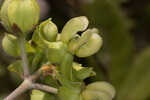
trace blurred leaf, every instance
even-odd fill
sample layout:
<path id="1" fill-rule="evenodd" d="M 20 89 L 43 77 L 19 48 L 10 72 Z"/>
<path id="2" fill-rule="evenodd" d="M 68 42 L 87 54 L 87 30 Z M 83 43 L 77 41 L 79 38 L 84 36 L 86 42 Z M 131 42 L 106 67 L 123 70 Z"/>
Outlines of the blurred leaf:
<path id="1" fill-rule="evenodd" d="M 20 75 L 24 74 L 23 73 L 22 63 L 21 60 L 17 60 L 17 61 L 9 65 L 8 68 L 9 71 L 14 72 Z"/>
<path id="2" fill-rule="evenodd" d="M 120 7 L 110 0 L 94 0 L 94 2 L 90 4 L 83 7 L 83 10 L 90 20 L 92 26 L 101 28 L 104 32 L 103 37 L 102 35 L 104 42 L 103 53 L 96 54 L 102 57 L 101 61 L 105 64 L 103 65 L 109 65 L 106 67 L 109 67 L 110 78 L 112 81 L 112 82 L 116 87 L 118 89 L 125 76 L 125 74 L 128 70 L 129 67 L 132 60 L 133 42 L 129 32 L 131 25 L 131 21 L 126 18 L 120 9 Z M 107 57 L 109 58 L 105 59 L 107 55 Z M 101 56 L 104 55 L 106 56 Z M 99 60 L 101 59 L 96 59 Z"/>
<path id="3" fill-rule="evenodd" d="M 47 93 L 39 90 L 34 90 L 36 89 L 32 90 L 31 99 L 32 100 L 56 100 L 54 95 L 50 94 Z"/>
<path id="4" fill-rule="evenodd" d="M 5 97 L 9 94 L 0 94 L 0 100 L 4 100 L 4 96 Z"/>
<path id="5" fill-rule="evenodd" d="M 131 67 L 130 71 L 128 75 L 126 75 L 127 77 L 122 86 L 120 91 L 118 93 L 118 100 L 146 100 L 146 98 L 148 98 L 150 94 L 150 89 L 149 85 L 150 81 L 150 72 L 149 74 L 150 68 L 150 48 L 147 48 L 145 49 L 139 54 L 137 56 L 132 68 Z"/>
<path id="6" fill-rule="evenodd" d="M 6 71 L 5 70 L 6 67 L 3 63 L 2 65 L 0 61 L 0 77 L 4 75 L 5 75 Z"/>
<path id="7" fill-rule="evenodd" d="M 36 43 L 36 45 L 38 45 L 40 47 L 44 47 L 44 46 L 39 35 L 39 27 L 35 27 L 37 28 L 35 29 L 32 37 L 32 41 Z"/>
<path id="8" fill-rule="evenodd" d="M 18 60 L 8 66 L 8 70 L 10 71 L 9 75 L 10 74 L 12 81 L 18 85 L 19 85 L 22 80 L 20 76 L 24 75 L 23 74 L 22 64 L 21 60 Z"/>

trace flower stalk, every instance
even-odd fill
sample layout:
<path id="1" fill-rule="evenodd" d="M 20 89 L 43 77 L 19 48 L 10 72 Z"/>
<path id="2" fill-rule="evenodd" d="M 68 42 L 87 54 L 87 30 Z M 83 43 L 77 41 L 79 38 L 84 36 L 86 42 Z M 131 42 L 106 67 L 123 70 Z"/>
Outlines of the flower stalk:
<path id="1" fill-rule="evenodd" d="M 19 39 L 19 42 L 21 54 L 22 64 L 24 71 L 24 77 L 28 77 L 30 73 L 29 72 L 28 62 L 27 58 L 26 49 L 26 44 L 25 46 L 26 42 L 25 38 L 21 36 Z"/>

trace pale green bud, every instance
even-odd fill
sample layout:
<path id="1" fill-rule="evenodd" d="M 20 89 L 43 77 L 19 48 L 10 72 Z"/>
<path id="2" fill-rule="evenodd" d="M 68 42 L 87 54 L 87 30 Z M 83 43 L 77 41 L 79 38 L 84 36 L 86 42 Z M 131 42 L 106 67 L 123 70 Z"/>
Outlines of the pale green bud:
<path id="1" fill-rule="evenodd" d="M 38 24 L 39 17 L 40 13 L 39 5 L 38 5 L 36 0 L 6 0 L 3 5 L 1 12 L 1 18 L 3 23 L 7 30 L 13 32 L 11 31 L 19 33 L 18 32 L 25 34 L 23 35 L 25 35 L 31 31 L 35 26 L 37 24 Z"/>
<path id="2" fill-rule="evenodd" d="M 79 48 L 87 42 L 88 42 L 88 41 L 90 38 L 92 34 L 92 30 L 90 29 L 89 29 L 85 31 L 81 36 L 77 35 L 70 41 L 68 47 L 70 52 L 74 54 Z"/>
<path id="3" fill-rule="evenodd" d="M 96 51 L 97 53 L 100 48 L 101 48 L 102 44 L 102 39 L 97 33 L 93 33 L 91 37 L 88 41 L 88 42 L 83 45 L 76 51 L 76 55 L 79 57 L 87 57 L 92 55 L 96 53 Z"/>
<path id="4" fill-rule="evenodd" d="M 12 32 L 11 25 L 8 18 L 8 5 L 9 5 L 11 0 L 5 0 L 1 8 L 0 13 L 0 17 L 2 21 L 3 26 L 4 26 L 7 31 Z"/>
<path id="5" fill-rule="evenodd" d="M 108 95 L 105 93 L 101 91 L 100 92 L 98 91 L 85 90 L 84 92 L 83 90 L 82 96 L 83 100 L 112 100 L 112 98 Z"/>
<path id="6" fill-rule="evenodd" d="M 72 39 L 69 43 L 68 48 L 71 53 L 74 54 L 79 57 L 86 57 L 90 56 L 94 54 L 101 48 L 102 44 L 102 39 L 98 33 L 97 35 L 98 31 L 98 30 L 94 28 L 95 29 L 89 29 L 82 34 L 80 38 L 80 36 L 78 36 Z"/>
<path id="7" fill-rule="evenodd" d="M 73 18 L 67 22 L 63 29 L 61 33 L 61 40 L 66 43 L 71 39 L 72 39 L 75 34 L 80 31 L 84 31 L 88 26 L 89 22 L 87 18 L 84 16 L 79 16 L 81 17 L 77 17 Z"/>
<path id="8" fill-rule="evenodd" d="M 85 100 L 112 100 L 114 97 L 116 93 L 116 92 L 113 86 L 110 84 L 106 82 L 95 82 L 90 84 L 86 87 L 86 88 L 82 93 L 82 98 Z"/>
<path id="9" fill-rule="evenodd" d="M 11 56 L 16 56 L 14 57 L 19 56 L 20 52 L 17 38 L 14 36 L 10 34 L 6 34 L 3 39 L 2 42 L 2 46 L 4 50 L 7 54 Z"/>
<path id="10" fill-rule="evenodd" d="M 46 46 L 45 44 L 49 43 L 50 42 L 55 42 L 58 36 L 58 31 L 57 26 L 50 20 L 52 19 L 49 19 L 43 22 L 38 26 L 34 32 L 33 37 L 32 35 L 32 39 L 39 47 L 43 47 L 42 48 Z"/>
<path id="11" fill-rule="evenodd" d="M 56 41 L 56 39 L 58 31 L 57 26 L 50 20 L 52 19 L 49 19 L 40 24 L 39 29 L 40 33 L 39 34 L 43 36 L 44 39 L 50 42 L 52 42 Z"/>
<path id="12" fill-rule="evenodd" d="M 11 34 L 5 34 L 5 35 L 2 41 L 2 46 L 4 50 L 8 55 L 13 56 L 15 57 L 20 56 L 20 50 L 18 37 L 15 36 Z M 29 42 L 26 42 L 26 48 L 27 52 L 35 52 L 35 49 L 31 46 Z"/>
<path id="13" fill-rule="evenodd" d="M 106 82 L 102 81 L 104 82 L 96 82 L 89 84 L 86 88 L 86 89 L 91 90 L 100 91 L 104 91 L 109 94 L 113 99 L 116 93 L 115 89 L 110 83 Z"/>

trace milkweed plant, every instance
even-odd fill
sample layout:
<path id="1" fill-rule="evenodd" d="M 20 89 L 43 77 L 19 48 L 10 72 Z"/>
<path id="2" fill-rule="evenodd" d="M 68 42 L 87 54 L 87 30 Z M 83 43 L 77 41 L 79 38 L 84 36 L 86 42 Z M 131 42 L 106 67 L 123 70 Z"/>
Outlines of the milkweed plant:
<path id="1" fill-rule="evenodd" d="M 8 70 L 15 73 L 20 76 L 23 81 L 14 91 L 4 98 L 4 100 L 14 100 L 20 95 L 24 93 L 29 90 L 33 91 L 30 96 L 30 100 L 112 100 L 115 95 L 115 90 L 113 86 L 107 82 L 101 81 L 94 82 L 87 85 L 83 82 L 87 78 L 96 75 L 94 71 L 93 71 L 91 67 L 84 67 L 79 63 L 74 61 L 74 56 L 81 58 L 85 58 L 86 57 L 91 56 L 97 52 L 101 48 L 102 44 L 102 39 L 97 28 L 92 28 L 88 29 L 89 22 L 86 16 L 82 16 L 76 17 L 69 20 L 64 26 L 61 32 L 59 34 L 56 24 L 52 22 L 52 19 L 50 18 L 42 22 L 38 25 L 40 10 L 39 6 L 36 0 L 5 0 L 2 6 L 0 13 L 1 22 L 4 27 L 7 31 L 2 41 L 2 46 L 5 52 L 9 55 L 18 58 L 17 60 L 8 66 Z M 31 40 L 27 40 L 26 37 L 33 32 Z M 83 32 L 80 36 L 78 32 Z"/>

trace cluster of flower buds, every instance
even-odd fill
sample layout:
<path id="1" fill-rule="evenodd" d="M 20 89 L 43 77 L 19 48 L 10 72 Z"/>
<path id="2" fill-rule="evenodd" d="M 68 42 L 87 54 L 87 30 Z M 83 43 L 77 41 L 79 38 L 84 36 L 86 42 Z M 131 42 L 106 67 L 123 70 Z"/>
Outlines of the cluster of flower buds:
<path id="1" fill-rule="evenodd" d="M 36 25 L 37 24 L 38 24 L 40 12 L 39 6 L 36 0 L 5 0 L 1 9 L 0 13 L 3 26 L 6 28 L 8 32 L 19 34 L 18 33 L 20 34 L 18 35 L 23 34 L 25 37 Z"/>
<path id="2" fill-rule="evenodd" d="M 33 41 L 34 41 L 38 44 L 44 44 L 50 45 L 47 47 L 51 48 L 50 50 L 52 53 L 51 49 L 53 49 L 56 51 L 61 48 L 62 50 L 60 51 L 64 51 L 65 50 L 67 45 L 67 48 L 70 53 L 79 57 L 86 57 L 90 56 L 94 54 L 101 48 L 102 44 L 102 39 L 98 33 L 100 32 L 95 28 L 91 29 L 87 29 L 88 25 L 88 19 L 84 16 L 80 16 L 82 17 L 77 17 L 73 18 L 67 22 L 62 31 L 59 35 L 58 30 L 55 24 L 49 19 L 45 21 L 41 24 L 39 26 L 35 32 L 33 36 Z M 80 31 L 84 31 L 82 35 L 77 34 L 78 32 L 82 32 Z M 63 54 L 57 52 L 58 55 Z M 62 49 L 62 44 L 64 48 L 65 49 Z M 53 57 L 51 58 L 57 58 L 55 57 L 51 56 Z"/>
<path id="3" fill-rule="evenodd" d="M 61 40 L 66 43 L 68 44 L 69 51 L 73 54 L 74 54 L 79 57 L 86 57 L 90 56 L 94 54 L 101 48 L 102 44 L 102 39 L 98 33 L 98 30 L 95 28 L 91 29 L 87 29 L 88 25 L 88 19 L 84 16 L 80 16 L 82 17 L 78 17 L 74 18 L 67 22 L 62 31 L 61 36 Z M 80 32 L 82 31 L 86 31 L 84 32 L 83 32 L 81 36 L 76 33 Z"/>
<path id="4" fill-rule="evenodd" d="M 86 67 L 82 67 L 81 64 L 78 64 L 73 61 L 74 55 L 78 57 L 87 57 L 92 55 L 96 53 L 101 47 L 103 42 L 98 30 L 98 29 L 94 28 L 88 29 L 89 20 L 84 16 L 83 16 L 73 18 L 67 22 L 60 33 L 58 33 L 57 26 L 53 23 L 51 19 L 46 20 L 36 27 L 32 37 L 32 41 L 37 45 L 33 48 L 30 43 L 25 41 L 26 53 L 30 53 L 35 50 L 36 52 L 41 50 L 43 55 L 45 55 L 46 62 L 57 65 L 59 67 L 56 72 L 56 77 L 61 84 L 59 88 L 58 95 L 62 100 L 113 100 L 115 93 L 115 89 L 109 84 L 105 82 L 95 82 L 86 86 L 83 81 L 85 79 L 96 74 L 91 68 Z M 20 55 L 19 40 L 26 37 L 28 33 L 33 30 L 38 23 L 39 19 L 40 12 L 38 4 L 36 0 L 5 0 L 0 12 L 0 16 L 3 25 L 9 33 L 13 33 L 17 36 L 10 34 L 6 34 L 2 42 L 2 45 L 5 51 L 10 55 L 15 57 Z M 83 84 L 85 88 L 81 89 Z M 78 34 L 79 31 L 83 34 Z M 33 54 L 36 55 L 35 51 Z"/>

